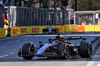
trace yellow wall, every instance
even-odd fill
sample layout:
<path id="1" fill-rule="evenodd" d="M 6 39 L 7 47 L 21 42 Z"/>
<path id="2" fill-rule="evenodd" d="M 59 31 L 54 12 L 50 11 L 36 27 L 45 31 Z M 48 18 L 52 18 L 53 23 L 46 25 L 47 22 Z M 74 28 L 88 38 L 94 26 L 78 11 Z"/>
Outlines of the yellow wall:
<path id="1" fill-rule="evenodd" d="M 100 32 L 100 25 L 95 25 L 95 32 Z"/>
<path id="2" fill-rule="evenodd" d="M 85 25 L 85 32 L 94 32 L 95 30 L 95 25 Z"/>
<path id="3" fill-rule="evenodd" d="M 73 25 L 66 24 L 63 26 L 51 26 L 59 29 L 59 32 L 92 32 L 96 31 L 100 32 L 100 25 L 90 25 L 80 26 L 72 24 Z M 11 28 L 11 36 L 15 36 L 27 34 L 42 34 L 42 30 L 45 28 L 50 27 L 48 26 L 31 26 L 29 27 L 17 27 Z"/>
<path id="4" fill-rule="evenodd" d="M 73 25 L 66 24 L 63 26 L 51 26 L 59 29 L 59 32 L 100 32 L 100 25 L 87 25 L 83 26 Z M 42 30 L 45 28 L 50 27 L 48 26 L 31 26 L 29 27 L 15 27 L 11 28 L 11 36 L 15 36 L 27 34 L 42 34 Z M 6 36 L 6 29 L 0 29 L 0 38 L 5 38 Z"/>
<path id="5" fill-rule="evenodd" d="M 77 32 L 77 25 L 71 24 L 73 25 L 65 24 L 64 27 L 64 32 Z"/>
<path id="6" fill-rule="evenodd" d="M 6 36 L 6 30 L 4 29 L 0 29 L 0 38 L 5 38 Z"/>
<path id="7" fill-rule="evenodd" d="M 42 33 L 42 29 L 41 31 L 42 28 L 38 26 L 34 27 L 17 27 L 11 28 L 11 36 L 15 36 L 27 34 L 37 34 Z"/>
<path id="8" fill-rule="evenodd" d="M 47 27 L 50 27 L 48 26 L 32 26 L 30 27 L 17 27 L 11 28 L 11 36 L 15 36 L 27 34 L 42 34 L 42 30 Z M 64 32 L 64 26 L 53 26 L 51 27 L 55 27 L 59 29 L 59 32 Z"/>

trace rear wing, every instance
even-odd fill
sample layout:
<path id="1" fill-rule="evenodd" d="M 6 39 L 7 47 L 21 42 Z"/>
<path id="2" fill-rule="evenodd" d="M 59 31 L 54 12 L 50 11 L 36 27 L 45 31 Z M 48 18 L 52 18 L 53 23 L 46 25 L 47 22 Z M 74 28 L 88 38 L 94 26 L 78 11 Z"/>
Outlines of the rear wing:
<path id="1" fill-rule="evenodd" d="M 79 39 L 86 40 L 86 38 L 82 36 L 68 36 L 64 38 L 67 40 L 74 40 Z"/>

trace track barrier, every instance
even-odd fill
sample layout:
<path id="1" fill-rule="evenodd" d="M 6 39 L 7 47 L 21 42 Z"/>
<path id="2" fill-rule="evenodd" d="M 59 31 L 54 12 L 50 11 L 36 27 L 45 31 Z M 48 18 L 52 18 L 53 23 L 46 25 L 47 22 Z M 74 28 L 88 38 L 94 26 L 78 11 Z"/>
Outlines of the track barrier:
<path id="1" fill-rule="evenodd" d="M 15 27 L 11 28 L 11 36 L 15 36 L 28 34 L 42 34 L 42 30 L 45 28 L 50 27 L 48 26 L 33 26 L 31 27 Z M 64 32 L 64 26 L 51 26 L 57 28 L 59 29 L 59 32 Z"/>
<path id="2" fill-rule="evenodd" d="M 60 33 L 63 32 L 100 32 L 100 25 L 86 25 L 84 26 L 72 24 L 71 25 L 67 24 L 63 25 L 65 26 L 50 26 L 53 27 L 58 28 Z M 33 34 L 42 34 L 42 30 L 45 28 L 50 27 L 48 26 L 31 26 L 27 27 L 14 27 L 10 29 L 11 33 L 10 31 L 10 36 L 16 36 L 20 35 Z M 0 38 L 5 38 L 6 36 L 6 29 L 0 29 Z"/>
<path id="3" fill-rule="evenodd" d="M 0 29 L 0 38 L 5 38 L 6 36 L 6 29 Z"/>
<path id="4" fill-rule="evenodd" d="M 85 30 L 84 26 L 77 26 L 77 32 L 85 32 Z"/>

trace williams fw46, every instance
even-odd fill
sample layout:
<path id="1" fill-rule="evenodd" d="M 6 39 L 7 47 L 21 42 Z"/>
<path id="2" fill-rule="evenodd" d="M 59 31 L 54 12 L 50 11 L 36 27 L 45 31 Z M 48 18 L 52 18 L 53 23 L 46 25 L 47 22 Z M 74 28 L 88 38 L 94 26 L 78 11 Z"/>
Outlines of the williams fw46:
<path id="1" fill-rule="evenodd" d="M 54 39 L 48 39 L 49 42 L 48 43 L 44 43 L 40 41 L 39 43 L 40 43 L 39 47 L 34 47 L 34 44 L 32 43 L 27 43 L 22 46 L 23 47 L 19 49 L 18 56 L 21 57 L 22 57 L 27 60 L 31 60 L 34 56 L 43 57 L 48 57 L 46 58 L 55 57 L 63 58 L 67 59 L 71 57 L 79 56 L 83 58 L 90 58 L 92 54 L 92 47 L 91 43 L 85 42 L 86 38 L 82 37 L 78 36 L 80 37 L 66 37 L 66 38 L 59 35 Z M 77 45 L 71 43 L 70 40 L 76 40 L 77 39 L 82 39 L 79 46 L 75 46 Z"/>
<path id="2" fill-rule="evenodd" d="M 49 27 L 45 28 L 42 30 L 43 34 L 48 34 L 59 33 L 59 29 L 54 27 Z"/>

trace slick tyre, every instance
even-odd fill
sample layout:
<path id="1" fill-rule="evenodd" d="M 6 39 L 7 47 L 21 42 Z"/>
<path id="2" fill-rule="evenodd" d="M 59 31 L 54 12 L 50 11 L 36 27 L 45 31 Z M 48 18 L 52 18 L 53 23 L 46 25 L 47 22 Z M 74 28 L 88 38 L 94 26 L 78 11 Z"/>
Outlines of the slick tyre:
<path id="1" fill-rule="evenodd" d="M 32 59 L 34 54 L 32 55 L 30 55 L 30 52 L 34 52 L 34 45 L 31 43 L 26 43 L 28 44 L 24 44 L 22 48 L 22 55 L 25 60 L 31 60 Z"/>
<path id="2" fill-rule="evenodd" d="M 48 29 L 44 29 L 42 30 L 43 34 L 48 34 L 49 32 L 49 30 Z"/>
<path id="3" fill-rule="evenodd" d="M 58 47 L 58 54 L 63 56 L 61 57 L 64 59 L 68 59 L 69 57 L 69 50 L 66 44 L 60 44 Z"/>
<path id="4" fill-rule="evenodd" d="M 80 44 L 80 56 L 83 58 L 90 58 L 92 54 L 92 47 L 91 43 L 84 42 Z"/>

